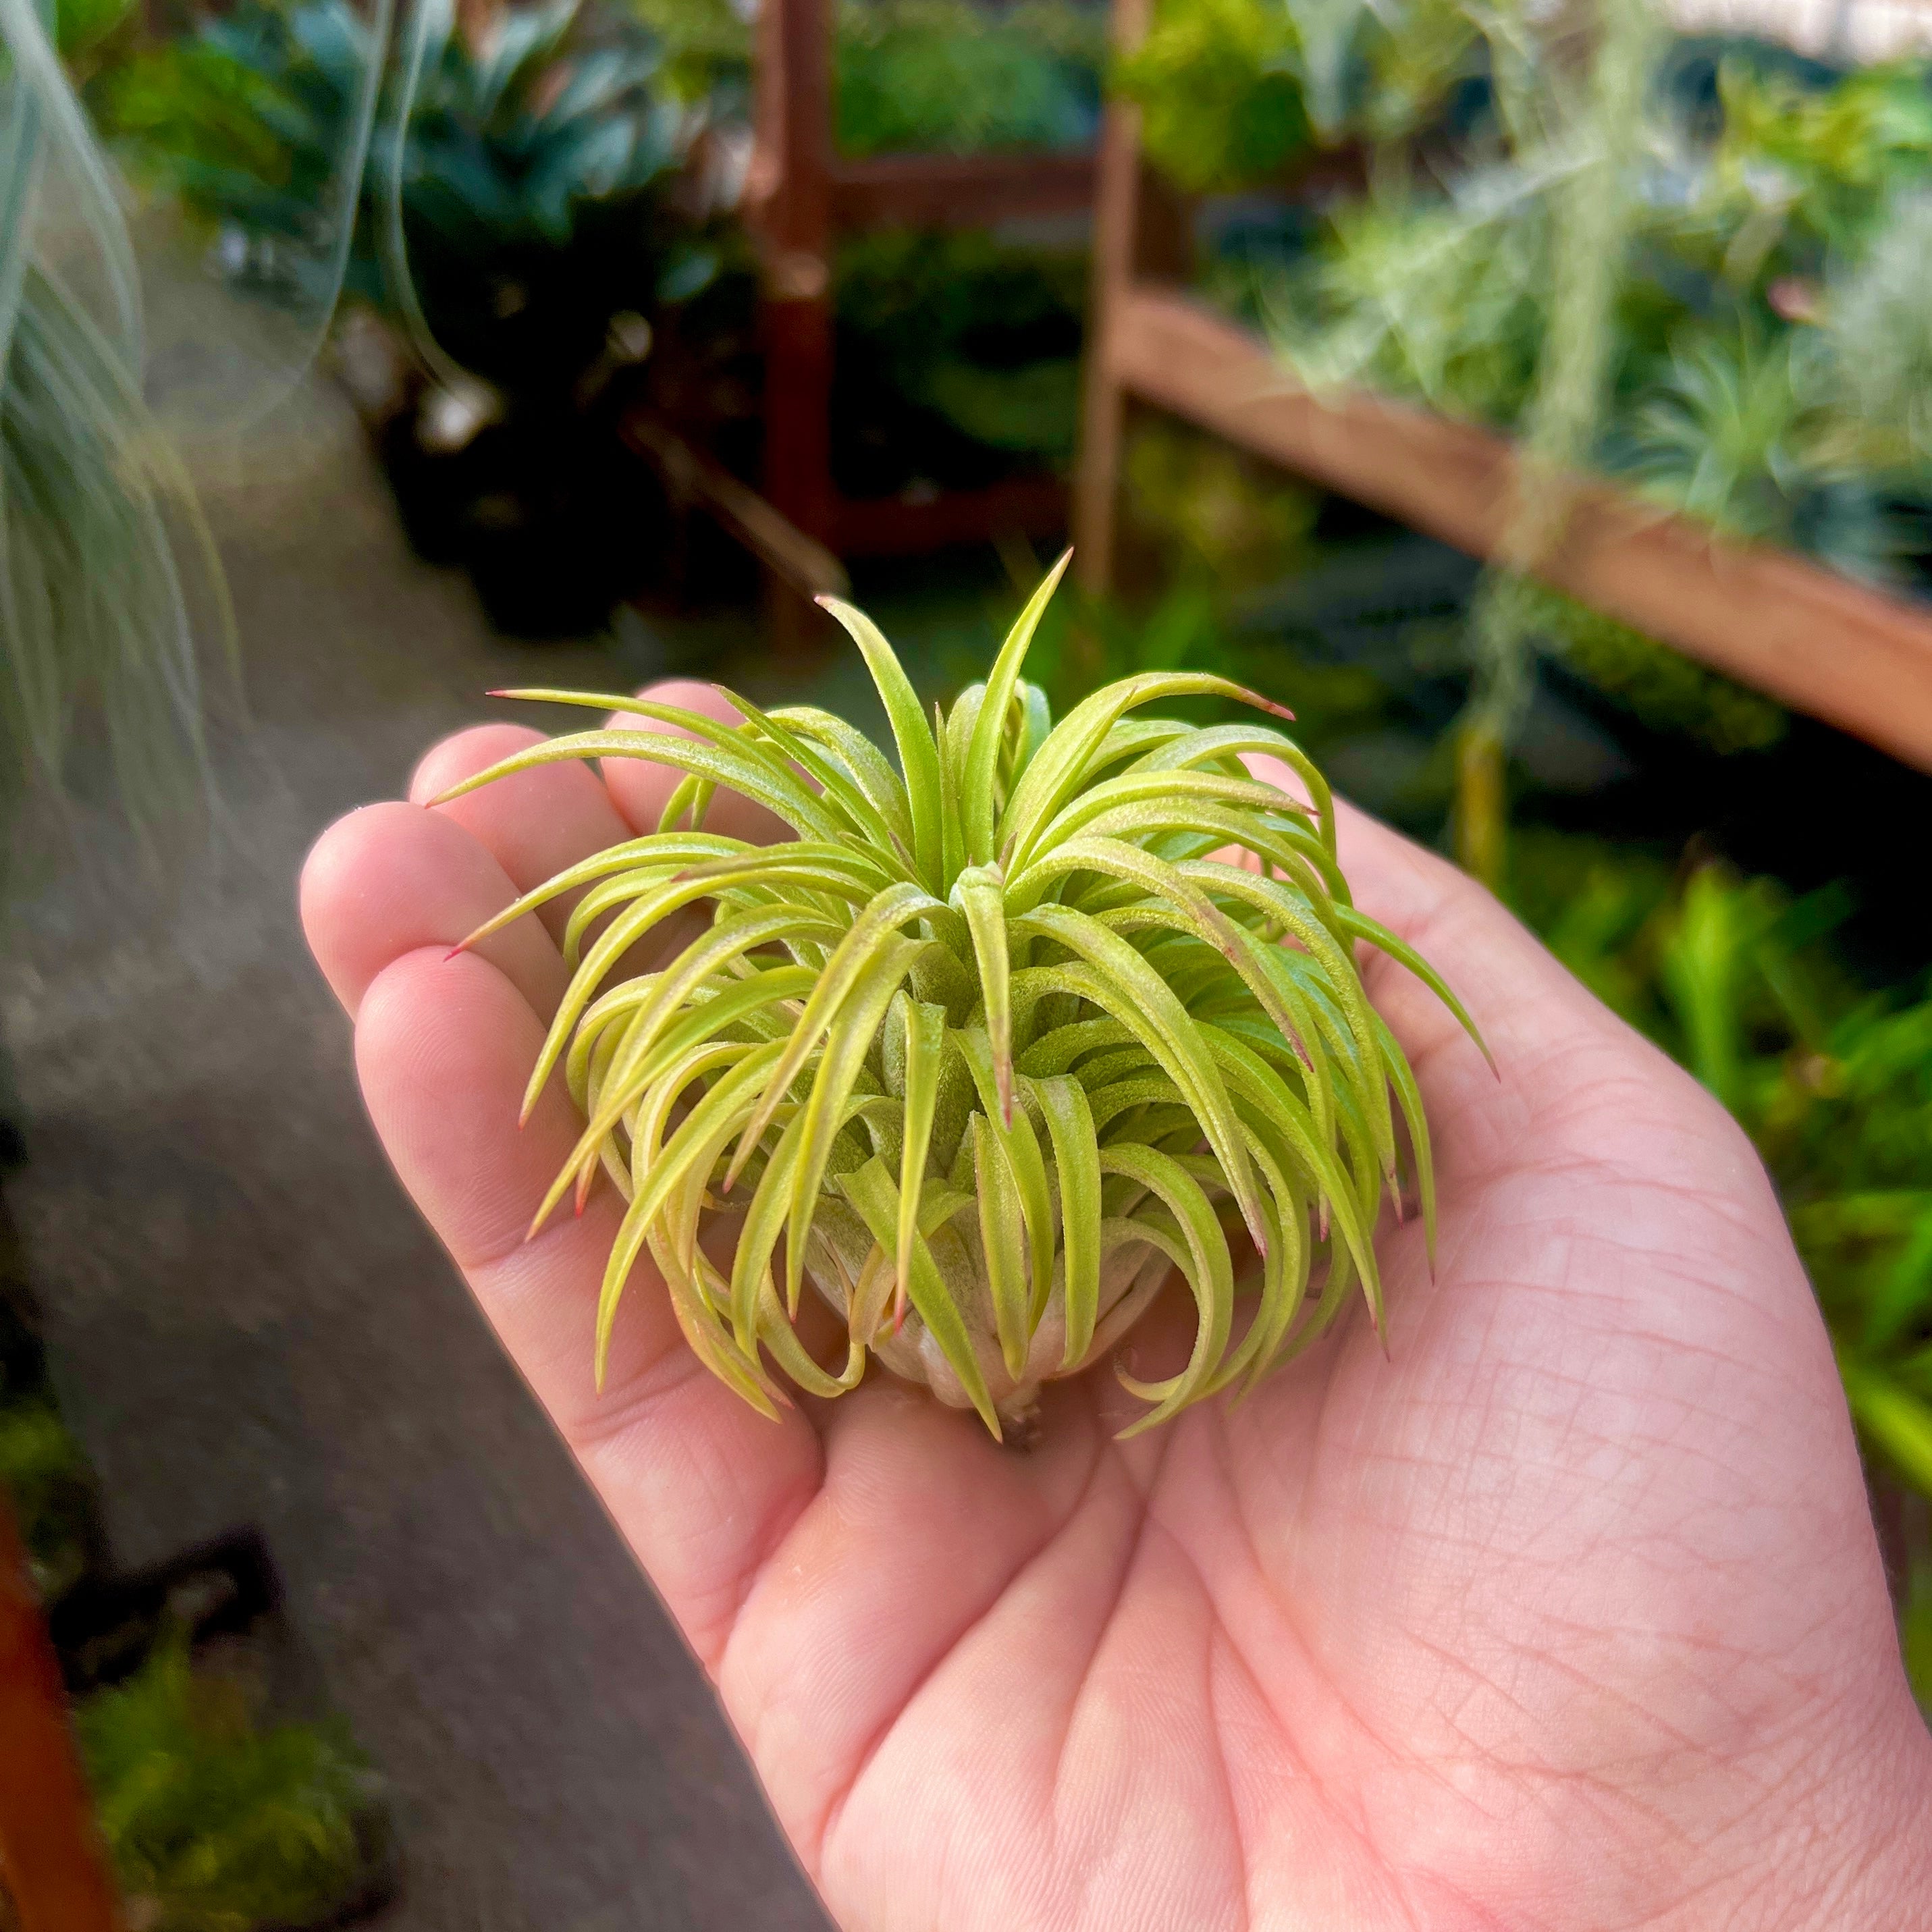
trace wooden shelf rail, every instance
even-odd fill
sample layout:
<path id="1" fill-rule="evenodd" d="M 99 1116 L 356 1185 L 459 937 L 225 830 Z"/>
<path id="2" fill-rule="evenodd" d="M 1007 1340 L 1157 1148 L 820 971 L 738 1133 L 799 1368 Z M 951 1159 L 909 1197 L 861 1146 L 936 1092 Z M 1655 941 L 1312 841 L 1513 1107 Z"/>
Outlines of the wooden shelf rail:
<path id="1" fill-rule="evenodd" d="M 1142 266 L 1141 160 L 1134 110 L 1112 104 L 1102 142 L 1093 308 L 1075 530 L 1076 566 L 1088 589 L 1104 591 L 1112 580 L 1123 428 L 1128 398 L 1137 398 L 1480 559 L 1492 556 L 1504 536 L 1515 480 L 1516 454 L 1507 438 L 1364 392 L 1319 400 L 1294 383 L 1262 340 L 1174 287 L 1148 279 Z M 1786 704 L 1850 732 L 1921 770 L 1932 771 L 1932 610 L 1854 583 L 1792 553 L 1717 541 L 1705 526 L 1658 511 L 1606 484 L 1581 482 L 1563 543 L 1537 567 L 1537 574 L 1570 596 Z M 1148 0 L 1115 0 L 1116 40 L 1132 46 L 1145 31 Z"/>
<path id="2" fill-rule="evenodd" d="M 1052 534 L 1066 524 L 1066 492 L 1057 478 L 1024 476 L 977 490 L 860 501 L 842 498 L 830 475 L 830 417 L 833 350 L 831 256 L 839 234 L 885 227 L 974 227 L 1013 218 L 1084 213 L 1093 206 L 1096 168 L 1091 155 L 892 155 L 850 160 L 836 155 L 833 142 L 832 0 L 770 0 L 760 9 L 756 64 L 756 148 L 746 200 L 762 251 L 762 334 L 766 368 L 764 495 L 799 530 L 844 556 L 914 554 L 1005 532 L 1032 537 Z"/>
<path id="3" fill-rule="evenodd" d="M 86 1788 L 69 1729 L 62 1682 L 9 1504 L 0 1496 L 0 1922 L 11 1932 L 122 1932 L 123 1918 L 108 1876 Z"/>

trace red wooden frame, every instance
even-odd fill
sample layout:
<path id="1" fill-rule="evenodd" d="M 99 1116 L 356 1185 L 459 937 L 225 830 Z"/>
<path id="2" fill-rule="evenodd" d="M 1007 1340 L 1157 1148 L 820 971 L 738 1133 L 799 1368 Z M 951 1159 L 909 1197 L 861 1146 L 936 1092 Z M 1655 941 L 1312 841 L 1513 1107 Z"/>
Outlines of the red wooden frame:
<path id="1" fill-rule="evenodd" d="M 62 1679 L 8 1502 L 0 1496 L 0 1922 L 26 1932 L 118 1932 L 122 1922 L 116 1896 L 106 1875 L 87 1792 L 68 1726 Z"/>
<path id="2" fill-rule="evenodd" d="M 830 421 L 833 352 L 830 258 L 839 234 L 884 226 L 976 226 L 1016 217 L 1082 213 L 1091 206 L 1096 168 L 1090 155 L 892 155 L 853 161 L 837 156 L 833 146 L 832 0 L 765 0 L 758 28 L 755 114 L 758 143 L 747 203 L 763 253 L 762 339 L 765 362 L 764 494 L 800 530 L 845 557 L 916 554 L 998 534 L 1048 536 L 1065 526 L 1066 491 L 1057 478 L 1025 476 L 975 491 L 861 501 L 842 498 L 831 478 Z"/>

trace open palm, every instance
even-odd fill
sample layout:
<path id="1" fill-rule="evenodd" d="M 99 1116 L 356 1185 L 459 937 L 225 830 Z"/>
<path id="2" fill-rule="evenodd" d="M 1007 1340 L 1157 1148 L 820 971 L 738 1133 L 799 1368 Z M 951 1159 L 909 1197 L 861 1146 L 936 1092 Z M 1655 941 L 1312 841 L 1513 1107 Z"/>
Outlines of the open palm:
<path id="1" fill-rule="evenodd" d="M 578 1129 L 555 1087 L 520 1136 L 518 1098 L 566 974 L 549 927 L 532 918 L 454 959 L 451 944 L 563 865 L 653 823 L 671 779 L 651 766 L 535 770 L 433 812 L 412 802 L 368 807 L 324 836 L 304 879 L 304 914 L 319 961 L 352 1016 L 367 1102 L 392 1160 L 714 1678 L 798 1853 L 841 1923 L 854 1928 L 1582 1928 L 1924 1924 L 1932 1749 L 1904 1684 L 1850 1428 L 1812 1298 L 1756 1156 L 1716 1103 L 1594 1002 L 1492 900 L 1450 868 L 1358 814 L 1343 822 L 1342 858 L 1360 904 L 1428 954 L 1462 994 L 1496 1053 L 1498 1080 L 1424 991 L 1381 962 L 1370 988 L 1413 1060 L 1437 1134 L 1443 1222 L 1432 1280 L 1417 1226 L 1384 1231 L 1388 1351 L 1359 1318 L 1236 1408 L 1212 1402 L 1124 1445 L 1112 1435 L 1135 1408 L 1105 1373 L 1049 1388 L 1034 1449 L 1000 1449 L 976 1420 L 876 1375 L 850 1397 L 764 1420 L 710 1377 L 685 1346 L 664 1298 L 633 1286 L 601 1397 L 591 1387 L 593 1306 L 617 1210 L 606 1193 L 526 1245 L 522 1232 Z M 466 733 L 430 754 L 412 790 L 425 799 L 534 735 L 498 726 Z M 678 687 L 670 699 L 730 716 L 704 687 Z"/>

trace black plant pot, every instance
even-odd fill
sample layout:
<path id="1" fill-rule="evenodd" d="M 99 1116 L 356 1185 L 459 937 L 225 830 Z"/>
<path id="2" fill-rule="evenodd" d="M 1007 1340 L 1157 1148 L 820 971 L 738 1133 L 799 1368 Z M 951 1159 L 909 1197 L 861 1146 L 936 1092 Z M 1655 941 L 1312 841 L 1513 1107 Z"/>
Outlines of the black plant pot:
<path id="1" fill-rule="evenodd" d="M 535 640 L 579 635 L 602 629 L 616 604 L 664 574 L 673 534 L 672 513 L 651 469 L 626 448 L 606 411 L 576 412 L 566 398 L 550 403 L 518 402 L 506 419 L 482 429 L 460 448 L 442 452 L 424 447 L 412 412 L 397 416 L 379 434 L 379 450 L 408 540 L 424 560 L 465 569 L 471 577 L 492 627 L 502 635 Z"/>

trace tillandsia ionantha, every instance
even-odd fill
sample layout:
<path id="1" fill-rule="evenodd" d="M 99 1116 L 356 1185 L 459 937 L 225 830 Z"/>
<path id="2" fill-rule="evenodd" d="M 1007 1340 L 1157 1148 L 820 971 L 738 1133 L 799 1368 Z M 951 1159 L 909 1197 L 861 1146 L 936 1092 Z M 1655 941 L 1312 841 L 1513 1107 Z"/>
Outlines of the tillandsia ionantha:
<path id="1" fill-rule="evenodd" d="M 899 770 L 854 728 L 816 708 L 764 710 L 734 695 L 735 724 L 650 700 L 544 690 L 500 694 L 622 712 L 672 730 L 606 728 L 554 738 L 498 763 L 446 796 L 552 760 L 638 758 L 680 772 L 656 832 L 613 845 L 522 897 L 464 944 L 573 891 L 563 949 L 573 975 L 530 1081 L 525 1117 L 560 1066 L 586 1124 L 535 1224 L 605 1174 L 627 1203 L 604 1278 L 596 1343 L 599 1378 L 625 1284 L 648 1251 L 698 1358 L 761 1411 L 785 1399 L 772 1369 L 820 1397 L 853 1388 L 871 1357 L 1001 1430 L 1031 1418 L 1042 1384 L 1106 1358 L 1178 1270 L 1198 1311 L 1190 1356 L 1171 1377 L 1121 1382 L 1149 1405 L 1136 1430 L 1231 1386 L 1244 1390 L 1325 1331 L 1358 1284 L 1378 1329 L 1384 1310 L 1372 1237 L 1386 1186 L 1400 1205 L 1405 1163 L 1433 1248 L 1435 1204 L 1428 1131 L 1417 1083 L 1396 1039 L 1366 999 L 1353 948 L 1366 940 L 1415 972 L 1474 1034 L 1454 994 L 1408 946 L 1354 908 L 1337 862 L 1334 806 L 1322 776 L 1291 739 L 1262 722 L 1201 728 L 1139 716 L 1150 703 L 1210 694 L 1288 719 L 1285 709 L 1210 674 L 1147 672 L 1096 692 L 1058 723 L 1020 671 L 1064 557 L 1021 613 L 988 676 L 929 724 L 886 639 L 859 610 L 824 599 L 863 654 L 896 738 Z M 764 847 L 703 829 L 720 786 L 775 812 L 796 838 Z M 847 1326 L 843 1365 L 821 1367 L 794 1325 L 807 1279 Z M 639 941 L 686 907 L 711 908 L 711 922 L 664 964 L 620 976 Z M 1248 753 L 1285 760 L 1306 798 L 1250 776 Z M 704 1238 L 729 1217 L 738 1223 L 728 1273 Z M 1258 1259 L 1258 1281 L 1236 1283 L 1240 1230 Z"/>

